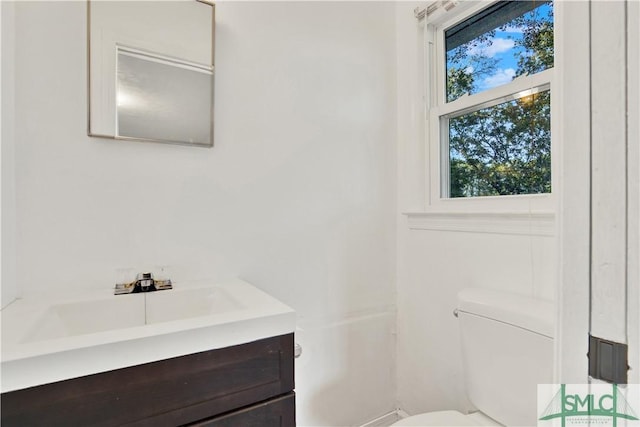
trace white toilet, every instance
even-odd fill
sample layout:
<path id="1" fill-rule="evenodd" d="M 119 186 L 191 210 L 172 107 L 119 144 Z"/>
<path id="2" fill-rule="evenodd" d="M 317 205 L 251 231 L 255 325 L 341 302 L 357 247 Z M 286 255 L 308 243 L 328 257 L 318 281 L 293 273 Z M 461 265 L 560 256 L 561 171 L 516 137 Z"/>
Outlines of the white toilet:
<path id="1" fill-rule="evenodd" d="M 426 413 L 408 417 L 396 422 L 393 426 L 534 426 L 537 422 L 537 384 L 551 383 L 553 366 L 553 338 L 555 318 L 554 305 L 550 302 L 502 292 L 479 289 L 465 289 L 459 293 L 457 313 L 460 328 L 465 380 L 469 400 L 479 411 L 468 414 L 450 410 Z"/>

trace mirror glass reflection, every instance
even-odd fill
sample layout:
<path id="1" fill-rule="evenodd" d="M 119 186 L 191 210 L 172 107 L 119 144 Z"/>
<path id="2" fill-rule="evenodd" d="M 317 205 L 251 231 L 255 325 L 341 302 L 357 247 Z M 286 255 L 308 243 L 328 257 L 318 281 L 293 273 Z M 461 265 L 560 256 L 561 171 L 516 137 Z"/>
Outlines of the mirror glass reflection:
<path id="1" fill-rule="evenodd" d="M 204 95 L 212 93 L 212 72 L 206 67 L 161 57 L 156 55 L 118 48 L 117 69 L 117 136 L 157 140 L 183 141 L 193 144 L 210 145 L 211 132 L 210 97 Z"/>
<path id="2" fill-rule="evenodd" d="M 212 4 L 196 1 L 131 2 L 93 1 L 89 2 L 89 41 L 90 45 L 89 66 L 90 95 L 89 112 L 89 135 L 119 139 L 130 139 L 204 146 L 213 146 L 213 46 L 214 10 Z"/>

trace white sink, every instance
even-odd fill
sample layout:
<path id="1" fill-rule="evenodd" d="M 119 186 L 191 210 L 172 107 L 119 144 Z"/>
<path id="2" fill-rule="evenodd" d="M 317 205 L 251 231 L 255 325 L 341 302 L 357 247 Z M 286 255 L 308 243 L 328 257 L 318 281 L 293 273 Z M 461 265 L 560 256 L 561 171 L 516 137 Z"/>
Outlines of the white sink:
<path id="1" fill-rule="evenodd" d="M 23 342 L 30 342 L 97 333 L 105 331 L 136 327 L 148 324 L 181 320 L 204 316 L 216 315 L 246 308 L 241 302 L 233 298 L 229 292 L 222 288 L 214 286 L 205 286 L 199 288 L 173 289 L 175 290 L 115 296 L 107 298 L 93 299 L 50 305 L 38 318 L 31 329 L 25 334 Z"/>
<path id="2" fill-rule="evenodd" d="M 128 298 L 117 298 L 99 299 L 57 304 L 50 306 L 38 319 L 24 338 L 24 342 L 31 342 L 101 332 L 111 330 L 135 327 L 145 325 L 145 303 L 143 294 L 135 294 Z"/>
<path id="3" fill-rule="evenodd" d="M 210 315 L 221 314 L 236 310 L 240 310 L 246 308 L 241 302 L 233 297 L 229 292 L 222 288 L 218 287 L 202 287 L 204 288 L 186 289 L 182 290 L 176 289 L 165 291 L 161 291 L 145 294 L 146 298 L 146 324 L 172 321 Z"/>
<path id="4" fill-rule="evenodd" d="M 90 291 L 64 296 L 19 299 L 2 310 L 1 384 L 0 391 L 5 392 L 184 355 L 241 344 L 265 338 L 295 332 L 295 313 L 292 309 L 255 287 L 241 280 L 231 280 L 220 283 L 205 282 L 175 283 L 173 289 L 142 294 L 112 295 L 113 290 Z"/>

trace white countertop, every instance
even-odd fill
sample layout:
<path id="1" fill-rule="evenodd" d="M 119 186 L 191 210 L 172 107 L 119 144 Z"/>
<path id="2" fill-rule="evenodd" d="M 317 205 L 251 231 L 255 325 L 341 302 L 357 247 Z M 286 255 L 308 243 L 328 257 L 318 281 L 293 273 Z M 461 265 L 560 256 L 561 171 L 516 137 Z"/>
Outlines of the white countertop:
<path id="1" fill-rule="evenodd" d="M 2 310 L 2 342 L 0 372 L 0 392 L 6 392 L 179 356 L 246 343 L 265 338 L 294 332 L 296 319 L 294 310 L 245 281 L 236 279 L 218 283 L 204 281 L 174 284 L 174 289 L 149 293 L 113 296 L 113 289 L 80 292 L 72 295 L 18 299 Z M 196 307 L 183 317 L 177 317 L 176 308 L 181 295 L 195 295 L 199 300 L 222 297 L 223 302 L 214 304 L 209 308 Z M 63 321 L 56 317 L 60 307 L 77 307 L 88 307 L 86 319 L 82 319 L 76 309 L 73 314 L 73 332 L 64 332 Z M 91 331 L 91 325 L 110 320 L 112 315 L 114 325 L 125 324 L 129 326 L 106 330 Z M 205 297 L 201 297 L 202 291 L 210 292 Z M 165 310 L 169 320 L 162 319 Z"/>

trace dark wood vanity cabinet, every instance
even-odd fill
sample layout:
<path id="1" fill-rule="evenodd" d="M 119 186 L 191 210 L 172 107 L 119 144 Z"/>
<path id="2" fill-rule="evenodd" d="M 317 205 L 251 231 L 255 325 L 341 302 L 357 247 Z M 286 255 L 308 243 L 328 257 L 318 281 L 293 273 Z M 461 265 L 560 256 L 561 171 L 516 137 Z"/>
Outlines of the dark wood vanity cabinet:
<path id="1" fill-rule="evenodd" d="M 2 427 L 21 426 L 141 426 L 264 427 L 295 427 L 295 413 L 293 333 L 230 347 L 193 354 L 5 393 L 1 395 L 1 423 Z"/>

